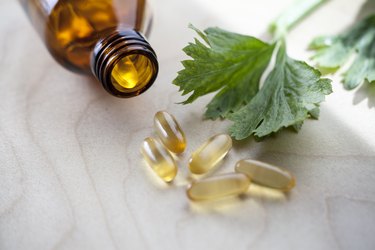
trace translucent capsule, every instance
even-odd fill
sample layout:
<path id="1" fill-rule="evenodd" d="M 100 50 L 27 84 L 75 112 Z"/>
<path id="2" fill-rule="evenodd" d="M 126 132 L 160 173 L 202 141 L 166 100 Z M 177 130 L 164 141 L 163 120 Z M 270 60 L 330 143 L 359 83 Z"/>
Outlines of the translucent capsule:
<path id="1" fill-rule="evenodd" d="M 146 161 L 159 177 L 161 177 L 164 181 L 169 182 L 173 180 L 177 173 L 177 166 L 175 161 L 171 154 L 167 151 L 163 145 L 154 138 L 149 137 L 144 140 L 141 151 Z"/>
<path id="2" fill-rule="evenodd" d="M 249 159 L 245 159 L 247 160 L 242 160 L 236 163 L 235 170 L 236 172 L 245 174 L 250 178 L 252 182 L 265 186 L 272 188 L 278 189 L 284 191 L 288 191 L 292 189 L 295 185 L 295 177 L 289 172 L 285 170 L 275 166 L 262 162 Z"/>
<path id="3" fill-rule="evenodd" d="M 186 139 L 184 133 L 174 117 L 170 114 L 164 111 L 160 111 L 155 114 L 154 121 L 154 128 L 158 136 L 167 149 L 175 153 L 181 153 L 185 150 L 186 146 Z"/>
<path id="4" fill-rule="evenodd" d="M 203 200 L 207 200 L 216 199 L 232 195 L 236 195 L 241 194 L 247 191 L 249 187 L 250 183 L 249 179 L 246 175 L 239 173 L 231 173 L 229 174 L 225 174 L 214 176 L 208 178 L 195 181 L 190 186 L 187 191 L 187 196 L 192 200 L 197 200 L 195 201 Z"/>
<path id="5" fill-rule="evenodd" d="M 189 161 L 189 167 L 190 171 L 194 174 L 202 174 L 207 172 L 215 166 L 219 161 L 223 159 L 232 147 L 232 142 L 231 137 L 225 134 L 219 134 L 212 137 L 206 142 L 202 145 L 194 152 L 193 152 Z"/>

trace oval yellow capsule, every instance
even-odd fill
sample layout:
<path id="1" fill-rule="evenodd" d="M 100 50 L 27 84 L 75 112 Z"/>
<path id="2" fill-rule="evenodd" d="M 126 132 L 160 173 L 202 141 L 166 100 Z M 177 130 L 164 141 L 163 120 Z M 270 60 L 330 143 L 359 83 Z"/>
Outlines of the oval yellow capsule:
<path id="1" fill-rule="evenodd" d="M 174 116 L 164 111 L 160 111 L 155 114 L 154 121 L 154 128 L 158 136 L 167 149 L 175 153 L 181 153 L 185 150 L 186 146 L 186 139 L 183 131 L 176 120 Z"/>
<path id="2" fill-rule="evenodd" d="M 230 136 L 225 134 L 219 134 L 212 137 L 206 142 L 199 147 L 195 152 L 193 152 L 189 161 L 189 167 L 190 171 L 194 174 L 203 174 L 207 172 L 215 166 L 216 166 L 219 161 L 223 159 L 232 147 L 232 140 Z"/>
<path id="3" fill-rule="evenodd" d="M 171 154 L 165 149 L 163 145 L 154 138 L 149 137 L 144 140 L 141 151 L 146 161 L 159 177 L 163 179 L 164 181 L 168 182 L 172 181 L 175 177 L 177 173 L 177 166 L 175 161 Z"/>
<path id="4" fill-rule="evenodd" d="M 262 162 L 254 160 L 249 159 L 245 159 L 240 161 L 236 163 L 235 170 L 236 172 L 245 174 L 249 177 L 251 181 L 257 184 L 277 189 L 284 191 L 288 191 L 292 189 L 295 185 L 295 177 L 289 172 L 281 168 Z"/>
<path id="5" fill-rule="evenodd" d="M 229 173 L 210 177 L 205 179 L 194 181 L 191 185 L 187 190 L 187 196 L 192 200 L 197 200 L 195 201 L 204 200 L 211 200 L 221 198 L 232 195 L 238 195 L 243 193 L 247 191 L 250 185 L 250 181 L 245 174 L 238 173 Z"/>

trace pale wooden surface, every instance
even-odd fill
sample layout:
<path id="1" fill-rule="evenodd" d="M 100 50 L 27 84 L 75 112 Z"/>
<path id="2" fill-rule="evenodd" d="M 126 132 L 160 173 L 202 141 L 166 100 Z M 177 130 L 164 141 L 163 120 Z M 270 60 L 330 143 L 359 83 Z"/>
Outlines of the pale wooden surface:
<path id="1" fill-rule="evenodd" d="M 216 173 L 232 171 L 235 162 L 242 158 L 251 157 L 283 166 L 296 174 L 298 184 L 289 196 L 253 187 L 245 197 L 212 204 L 198 204 L 189 202 L 185 195 L 187 157 L 193 149 L 213 134 L 226 131 L 229 122 L 202 121 L 203 106 L 209 99 L 205 98 L 190 106 L 176 105 L 182 99 L 171 82 L 181 67 L 179 61 L 184 58 L 181 48 L 191 41 L 193 33 L 185 27 L 190 22 L 201 28 L 217 25 L 231 30 L 259 36 L 263 34 L 266 26 L 290 1 L 207 0 L 203 1 L 156 0 L 154 30 L 150 41 L 158 52 L 161 68 L 157 82 L 147 93 L 134 99 L 122 100 L 109 96 L 94 81 L 67 71 L 53 61 L 28 22 L 15 0 L 1 0 L 0 9 L 0 249 L 101 249 L 358 249 L 375 249 L 375 88 L 365 85 L 351 92 L 344 91 L 336 78 L 333 92 L 322 106 L 320 121 L 307 121 L 299 134 L 285 131 L 260 143 L 249 141 L 237 144 Z M 189 148 L 180 161 L 181 170 L 174 185 L 168 186 L 159 181 L 142 161 L 139 149 L 142 139 L 152 134 L 152 117 L 155 112 L 165 109 L 175 114 L 188 136 Z M 307 59 L 306 45 L 315 35 L 340 31 L 354 20 L 363 1 L 338 0 L 330 2 L 290 34 L 288 46 L 289 54 L 300 59 Z"/>

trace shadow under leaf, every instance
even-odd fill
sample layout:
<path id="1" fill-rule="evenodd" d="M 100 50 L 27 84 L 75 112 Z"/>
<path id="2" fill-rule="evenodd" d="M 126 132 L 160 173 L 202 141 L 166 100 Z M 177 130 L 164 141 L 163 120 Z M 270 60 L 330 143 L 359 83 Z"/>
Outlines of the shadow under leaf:
<path id="1" fill-rule="evenodd" d="M 367 98 L 368 102 L 367 104 L 368 108 L 374 108 L 375 106 L 375 85 L 374 83 L 370 83 L 367 81 L 365 81 L 357 90 L 354 95 L 353 102 L 354 105 L 356 105 L 366 100 Z"/>

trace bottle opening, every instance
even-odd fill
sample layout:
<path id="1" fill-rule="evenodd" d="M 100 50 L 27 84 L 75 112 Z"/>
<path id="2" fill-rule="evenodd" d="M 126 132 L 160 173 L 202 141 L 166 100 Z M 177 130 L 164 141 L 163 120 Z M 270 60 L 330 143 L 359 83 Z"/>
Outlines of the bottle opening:
<path id="1" fill-rule="evenodd" d="M 121 31 L 116 31 L 111 35 L 100 41 L 96 45 L 91 60 L 91 68 L 94 74 L 108 92 L 115 96 L 125 98 L 136 96 L 147 90 L 154 82 L 158 73 L 158 64 L 155 52 L 143 36 L 139 32 L 132 30 L 125 30 Z"/>
<path id="2" fill-rule="evenodd" d="M 142 89 L 149 84 L 154 75 L 156 70 L 151 60 L 146 56 L 142 54 L 132 54 L 122 58 L 116 63 L 112 70 L 111 75 L 111 82 L 114 87 L 119 91 L 125 93 L 129 93 L 136 92 Z"/>

